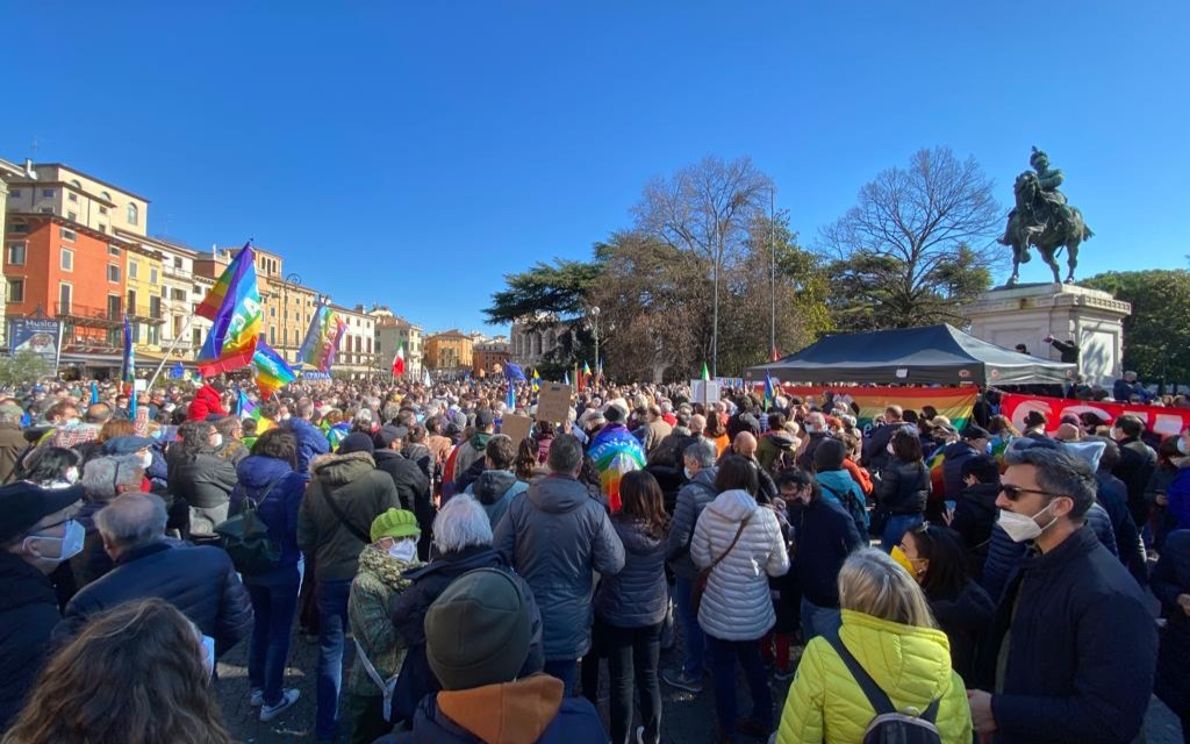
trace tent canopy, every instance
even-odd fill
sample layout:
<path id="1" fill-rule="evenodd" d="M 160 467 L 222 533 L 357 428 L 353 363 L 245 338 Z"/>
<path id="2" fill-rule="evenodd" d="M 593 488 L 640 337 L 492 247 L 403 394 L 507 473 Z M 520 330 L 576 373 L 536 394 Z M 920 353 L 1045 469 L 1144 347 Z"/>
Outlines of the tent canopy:
<path id="1" fill-rule="evenodd" d="M 1074 377 L 1075 365 L 1050 361 L 1004 348 L 976 338 L 947 324 L 934 326 L 832 335 L 776 362 L 749 368 L 744 375 L 750 379 L 763 379 L 766 372 L 783 382 L 843 382 L 889 384 L 943 384 L 980 383 L 990 385 L 1062 383 Z"/>

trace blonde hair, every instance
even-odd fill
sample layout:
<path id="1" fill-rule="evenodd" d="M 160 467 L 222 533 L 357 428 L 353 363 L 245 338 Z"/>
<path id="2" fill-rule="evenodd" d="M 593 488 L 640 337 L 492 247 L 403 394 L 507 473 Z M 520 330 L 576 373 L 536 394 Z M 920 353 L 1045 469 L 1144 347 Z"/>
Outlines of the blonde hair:
<path id="1" fill-rule="evenodd" d="M 838 587 L 841 607 L 895 623 L 920 627 L 933 628 L 937 626 L 923 591 L 914 579 L 887 554 L 875 548 L 863 548 L 851 554 L 846 560 L 838 575 Z"/>

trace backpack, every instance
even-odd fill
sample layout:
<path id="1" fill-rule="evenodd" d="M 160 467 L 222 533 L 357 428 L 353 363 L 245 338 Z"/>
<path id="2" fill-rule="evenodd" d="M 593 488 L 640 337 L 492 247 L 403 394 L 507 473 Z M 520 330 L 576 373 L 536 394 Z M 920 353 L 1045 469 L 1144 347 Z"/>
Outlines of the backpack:
<path id="1" fill-rule="evenodd" d="M 844 645 L 837 628 L 824 636 L 844 663 L 877 714 L 868 724 L 862 740 L 863 744 L 942 744 L 942 737 L 935 724 L 941 698 L 933 700 L 921 715 L 897 711 L 887 694 L 882 690 Z"/>
<path id="2" fill-rule="evenodd" d="M 238 573 L 249 576 L 265 573 L 276 567 L 281 557 L 281 548 L 268 536 L 268 527 L 257 513 L 258 503 L 246 495 L 244 500 L 243 511 L 216 526 L 214 530 L 222 547 L 228 553 Z M 266 500 L 283 476 L 268 485 L 260 498 L 260 502 Z"/>
<path id="3" fill-rule="evenodd" d="M 855 497 L 851 489 L 841 492 L 819 481 L 819 485 L 834 496 L 842 505 L 844 509 L 852 518 L 856 525 L 857 530 L 862 536 L 868 533 L 869 527 L 869 519 L 866 506 Z"/>

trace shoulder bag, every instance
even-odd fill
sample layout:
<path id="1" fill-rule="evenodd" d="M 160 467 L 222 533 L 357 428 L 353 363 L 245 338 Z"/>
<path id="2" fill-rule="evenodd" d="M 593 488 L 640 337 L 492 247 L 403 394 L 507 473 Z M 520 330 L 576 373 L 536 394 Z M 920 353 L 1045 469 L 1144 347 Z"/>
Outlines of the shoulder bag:
<path id="1" fill-rule="evenodd" d="M 747 517 L 740 525 L 733 539 L 727 549 L 707 567 L 700 570 L 692 589 L 691 602 L 694 614 L 697 615 L 700 607 L 702 597 L 708 584 L 709 578 L 714 568 L 728 556 L 737 544 L 751 517 Z"/>

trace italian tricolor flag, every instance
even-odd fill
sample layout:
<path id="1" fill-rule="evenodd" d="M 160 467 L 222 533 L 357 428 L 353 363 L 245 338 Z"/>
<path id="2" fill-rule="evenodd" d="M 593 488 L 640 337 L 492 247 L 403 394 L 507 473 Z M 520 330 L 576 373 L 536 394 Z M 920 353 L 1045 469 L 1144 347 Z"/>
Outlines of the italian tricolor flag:
<path id="1" fill-rule="evenodd" d="M 405 355 L 403 342 L 400 342 L 392 363 L 392 374 L 395 376 L 399 376 L 404 374 L 406 369 L 405 362 Z"/>

